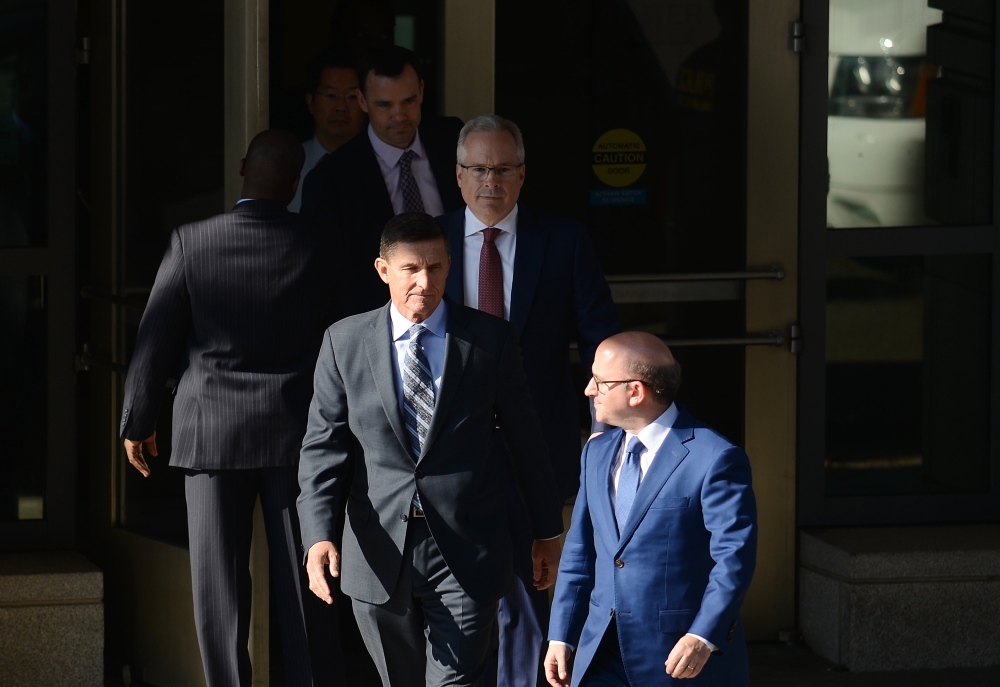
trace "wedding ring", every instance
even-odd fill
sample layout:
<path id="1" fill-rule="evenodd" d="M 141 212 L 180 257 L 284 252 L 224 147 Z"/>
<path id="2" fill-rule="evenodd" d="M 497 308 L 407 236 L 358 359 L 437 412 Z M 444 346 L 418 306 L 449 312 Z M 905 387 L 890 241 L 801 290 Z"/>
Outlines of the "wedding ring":
<path id="1" fill-rule="evenodd" d="M 695 670 L 695 666 L 690 664 L 687 667 L 688 670 Z"/>

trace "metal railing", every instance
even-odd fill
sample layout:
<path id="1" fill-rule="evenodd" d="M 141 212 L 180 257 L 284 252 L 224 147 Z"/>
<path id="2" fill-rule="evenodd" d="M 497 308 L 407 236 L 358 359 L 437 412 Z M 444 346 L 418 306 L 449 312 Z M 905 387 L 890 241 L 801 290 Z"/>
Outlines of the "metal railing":
<path id="1" fill-rule="evenodd" d="M 746 282 L 756 280 L 779 281 L 785 278 L 786 274 L 782 267 L 775 265 L 766 269 L 749 271 L 731 272 L 644 274 L 624 275 L 608 275 L 606 279 L 611 289 L 613 300 L 618 304 L 635 303 L 659 303 L 682 302 L 737 301 L 744 298 Z"/>
<path id="2" fill-rule="evenodd" d="M 85 286 L 81 288 L 80 295 L 82 298 L 90 300 L 99 300 L 128 308 L 133 310 L 144 311 L 146 305 L 146 301 L 127 296 L 122 296 L 90 286 Z"/>

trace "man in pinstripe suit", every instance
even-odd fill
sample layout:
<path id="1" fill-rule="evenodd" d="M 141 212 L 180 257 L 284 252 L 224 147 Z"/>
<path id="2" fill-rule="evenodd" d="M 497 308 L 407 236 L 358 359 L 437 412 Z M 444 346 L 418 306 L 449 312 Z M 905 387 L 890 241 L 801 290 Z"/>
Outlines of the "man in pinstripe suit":
<path id="1" fill-rule="evenodd" d="M 250 686 L 251 670 L 248 649 L 251 591 L 249 560 L 254 505 L 259 495 L 263 509 L 289 686 L 327 685 L 340 670 L 336 615 L 308 592 L 299 561 L 301 544 L 296 510 L 298 457 L 312 391 L 312 375 L 324 328 L 328 290 L 321 281 L 314 235 L 298 215 L 285 210 L 296 190 L 304 152 L 296 139 L 283 131 L 266 131 L 254 137 L 239 170 L 244 179 L 241 199 L 231 212 L 175 229 L 158 272 L 140 327 L 127 379 L 121 429 L 129 460 L 145 477 L 151 473 L 143 451 L 157 456 L 155 425 L 165 380 L 180 371 L 173 411 L 173 450 L 169 464 L 184 469 L 196 625 L 207 682 L 210 687 Z"/>

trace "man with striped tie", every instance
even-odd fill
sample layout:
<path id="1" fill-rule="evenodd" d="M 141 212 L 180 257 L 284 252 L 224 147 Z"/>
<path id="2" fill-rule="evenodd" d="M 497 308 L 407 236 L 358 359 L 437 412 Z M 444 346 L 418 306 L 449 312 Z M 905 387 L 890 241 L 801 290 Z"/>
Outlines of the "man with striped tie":
<path id="1" fill-rule="evenodd" d="M 681 377 L 680 367 L 660 338 L 645 332 L 625 332 L 606 339 L 597 349 L 586 394 L 594 399 L 596 418 L 618 428 L 591 439 L 583 450 L 581 479 L 552 608 L 545 671 L 552 687 L 639 687 L 674 684 L 674 680 L 691 679 L 698 685 L 745 687 L 749 682 L 747 652 L 739 613 L 752 578 L 756 557 L 757 523 L 749 460 L 745 452 L 674 404 Z"/>
<path id="2" fill-rule="evenodd" d="M 513 584 L 512 550 L 500 462 L 493 453 L 494 428 L 499 427 L 509 450 L 511 467 L 525 502 L 532 535 L 535 586 L 544 589 L 553 585 L 560 552 L 561 507 L 540 423 L 532 405 L 514 327 L 504 320 L 443 298 L 451 260 L 445 228 L 425 213 L 402 213 L 389 221 L 382 235 L 376 270 L 389 289 L 391 301 L 381 308 L 342 320 L 327 330 L 317 365 L 308 427 L 301 451 L 298 507 L 312 591 L 327 603 L 333 602 L 326 573 L 340 578 L 342 591 L 351 598 L 362 636 L 386 687 L 493 684 L 497 674 L 491 655 L 497 631 L 497 602 Z M 348 517 L 341 544 L 337 544 L 337 517 L 344 506 Z"/>

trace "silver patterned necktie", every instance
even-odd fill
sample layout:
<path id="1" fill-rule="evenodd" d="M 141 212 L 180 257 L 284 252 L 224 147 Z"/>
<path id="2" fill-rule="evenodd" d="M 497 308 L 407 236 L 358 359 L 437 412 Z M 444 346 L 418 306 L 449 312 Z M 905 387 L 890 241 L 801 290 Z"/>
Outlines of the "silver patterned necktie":
<path id="1" fill-rule="evenodd" d="M 406 150 L 399 159 L 400 172 L 399 181 L 399 189 L 403 199 L 403 212 L 424 212 L 425 210 L 422 200 L 421 194 L 411 170 L 411 166 L 412 160 L 415 154 L 413 150 Z"/>
<path id="2" fill-rule="evenodd" d="M 616 493 L 615 510 L 615 515 L 620 533 L 627 520 L 636 496 L 641 474 L 640 457 L 642 452 L 645 448 L 637 436 L 633 436 L 628 443 L 624 457 Z"/>
<path id="3" fill-rule="evenodd" d="M 421 337 L 428 331 L 424 325 L 416 324 L 409 329 L 409 344 L 403 367 L 404 417 L 414 460 L 419 459 L 426 439 L 434 409 L 435 393 L 432 373 L 420 342 Z"/>

